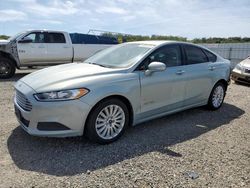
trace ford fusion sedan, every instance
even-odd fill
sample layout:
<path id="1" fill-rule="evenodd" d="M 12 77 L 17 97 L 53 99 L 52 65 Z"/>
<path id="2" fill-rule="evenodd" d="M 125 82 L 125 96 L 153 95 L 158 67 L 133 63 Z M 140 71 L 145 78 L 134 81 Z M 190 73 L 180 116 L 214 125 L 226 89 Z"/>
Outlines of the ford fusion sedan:
<path id="1" fill-rule="evenodd" d="M 118 139 L 130 125 L 135 125 L 148 120 L 191 108 L 205 105 L 213 110 L 220 109 L 225 96 L 230 75 L 230 62 L 207 49 L 193 44 L 187 43 L 164 41 L 144 41 L 120 44 L 104 50 L 94 55 L 83 62 L 61 65 L 48 68 L 29 74 L 18 81 L 15 86 L 16 93 L 14 98 L 15 112 L 21 127 L 31 135 L 41 136 L 62 137 L 86 135 L 91 140 L 100 143 L 109 143 Z"/>
<path id="2" fill-rule="evenodd" d="M 250 57 L 249 57 L 247 58 L 239 63 L 239 64 L 236 65 L 232 72 L 232 80 L 235 80 L 233 81 L 243 83 L 250 84 Z"/>

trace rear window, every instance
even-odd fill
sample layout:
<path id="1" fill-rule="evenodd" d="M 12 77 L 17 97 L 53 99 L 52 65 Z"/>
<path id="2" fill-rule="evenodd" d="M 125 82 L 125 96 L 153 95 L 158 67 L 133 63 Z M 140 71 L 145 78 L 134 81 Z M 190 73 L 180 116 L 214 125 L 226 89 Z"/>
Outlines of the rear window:
<path id="1" fill-rule="evenodd" d="M 48 33 L 47 42 L 50 43 L 66 43 L 65 36 L 61 33 Z"/>
<path id="2" fill-rule="evenodd" d="M 208 59 L 204 52 L 200 48 L 193 46 L 186 45 L 184 46 L 187 58 L 187 64 L 195 64 L 208 62 Z"/>
<path id="3" fill-rule="evenodd" d="M 209 62 L 216 62 L 217 58 L 217 56 L 210 52 L 204 49 L 203 52 L 204 50 L 204 52 L 207 56 L 209 60 Z"/>

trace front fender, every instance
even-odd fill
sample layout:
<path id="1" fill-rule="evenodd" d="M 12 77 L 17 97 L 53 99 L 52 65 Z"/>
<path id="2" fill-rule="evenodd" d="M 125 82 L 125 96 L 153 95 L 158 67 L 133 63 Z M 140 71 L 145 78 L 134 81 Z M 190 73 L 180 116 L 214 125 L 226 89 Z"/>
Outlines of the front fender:
<path id="1" fill-rule="evenodd" d="M 80 99 L 83 102 L 93 107 L 94 106 L 100 101 L 108 97 L 116 95 L 121 96 L 125 98 L 129 101 L 131 105 L 133 110 L 133 114 L 137 114 L 140 110 L 140 84 L 138 76 L 136 79 L 136 77 L 134 78 L 129 78 L 121 80 L 117 82 L 115 82 L 108 84 L 104 84 L 103 86 L 95 87 L 92 91 L 90 88 L 90 92 L 85 96 Z"/>

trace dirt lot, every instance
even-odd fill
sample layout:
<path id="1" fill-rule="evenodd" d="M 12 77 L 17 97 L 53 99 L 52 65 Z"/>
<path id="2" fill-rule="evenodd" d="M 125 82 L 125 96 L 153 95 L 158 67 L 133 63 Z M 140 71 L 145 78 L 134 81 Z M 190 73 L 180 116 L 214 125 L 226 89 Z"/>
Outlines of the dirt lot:
<path id="1" fill-rule="evenodd" d="M 0 82 L 0 187 L 221 187 L 250 187 L 250 87 L 241 85 L 231 84 L 228 90 L 224 105 L 220 110 L 211 112 L 202 108 L 193 109 L 148 122 L 128 129 L 123 137 L 115 143 L 107 145 L 100 145 L 94 144 L 83 138 L 70 138 L 64 139 L 42 138 L 30 136 L 21 129 L 15 118 L 12 100 L 14 92 L 13 83 L 18 79 L 25 75 L 27 71 L 20 71 L 13 79 Z M 194 175 L 192 180 L 191 175 Z"/>

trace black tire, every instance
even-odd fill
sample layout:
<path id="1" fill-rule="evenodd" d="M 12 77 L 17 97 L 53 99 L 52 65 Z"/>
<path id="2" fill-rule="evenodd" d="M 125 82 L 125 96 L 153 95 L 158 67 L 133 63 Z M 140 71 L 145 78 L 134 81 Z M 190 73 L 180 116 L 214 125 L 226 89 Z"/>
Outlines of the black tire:
<path id="1" fill-rule="evenodd" d="M 0 57 L 0 78 L 3 79 L 11 78 L 15 73 L 16 69 L 15 65 L 13 61 L 9 59 L 4 57 Z"/>
<path id="2" fill-rule="evenodd" d="M 226 87 L 224 83 L 220 82 L 219 82 L 216 84 L 215 85 L 212 90 L 209 97 L 208 103 L 207 105 L 208 109 L 212 110 L 216 110 L 220 108 L 222 105 L 223 104 L 226 93 Z M 223 96 L 222 100 L 219 105 L 215 105 L 213 102 L 213 99 L 214 93 L 216 89 L 217 88 L 219 87 L 223 89 Z"/>
<path id="3" fill-rule="evenodd" d="M 129 123 L 129 112 L 127 107 L 121 100 L 114 98 L 110 98 L 99 103 L 92 109 L 86 122 L 85 134 L 91 141 L 96 142 L 100 144 L 107 144 L 116 141 L 124 132 Z M 99 114 L 104 108 L 109 106 L 112 105 L 116 105 L 120 107 L 123 111 L 125 116 L 125 122 L 123 127 L 119 133 L 118 135 L 111 139 L 105 139 L 98 135 L 96 128 L 96 121 Z"/>

